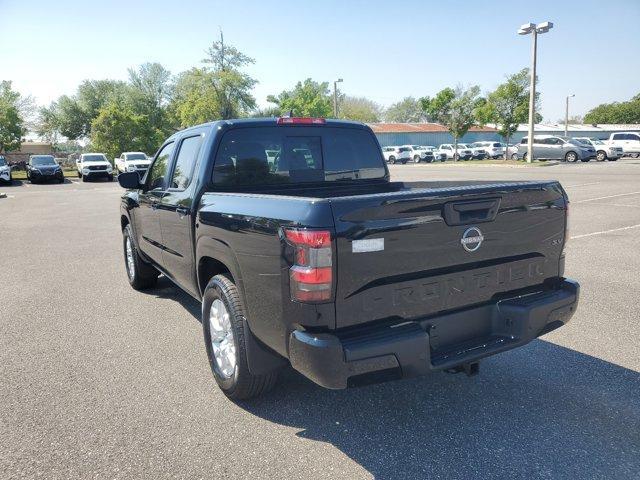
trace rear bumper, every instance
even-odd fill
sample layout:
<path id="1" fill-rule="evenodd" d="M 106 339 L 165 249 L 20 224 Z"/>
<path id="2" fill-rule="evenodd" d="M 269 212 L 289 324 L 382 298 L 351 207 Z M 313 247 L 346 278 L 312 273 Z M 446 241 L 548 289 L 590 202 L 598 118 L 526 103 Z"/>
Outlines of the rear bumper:
<path id="1" fill-rule="evenodd" d="M 579 286 L 577 282 L 565 279 L 554 289 L 502 300 L 495 303 L 427 319 L 407 322 L 400 324 L 362 328 L 336 334 L 322 333 L 317 334 L 296 330 L 291 334 L 289 342 L 289 359 L 293 367 L 319 385 L 335 389 L 345 388 L 357 378 L 383 372 L 391 373 L 398 377 L 410 377 L 452 368 L 527 344 L 532 340 L 567 323 L 575 312 L 579 297 Z"/>

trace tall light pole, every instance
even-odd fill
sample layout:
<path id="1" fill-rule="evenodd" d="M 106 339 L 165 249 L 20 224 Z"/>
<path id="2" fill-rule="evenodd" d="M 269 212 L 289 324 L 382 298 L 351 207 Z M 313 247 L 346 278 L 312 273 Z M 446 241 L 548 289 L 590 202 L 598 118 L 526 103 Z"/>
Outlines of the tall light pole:
<path id="1" fill-rule="evenodd" d="M 532 56 L 531 79 L 530 91 L 529 110 L 529 120 L 528 145 L 527 162 L 531 163 L 533 159 L 533 146 L 534 130 L 535 108 L 536 65 L 537 61 L 537 38 L 538 34 L 542 34 L 547 32 L 553 27 L 553 23 L 548 21 L 538 24 L 528 23 L 521 26 L 517 33 L 521 35 L 533 34 L 532 45 Z"/>
<path id="2" fill-rule="evenodd" d="M 337 92 L 337 83 L 343 82 L 343 78 L 340 78 L 333 82 L 334 83 L 333 96 L 334 117 L 334 118 L 338 118 L 338 113 Z"/>
<path id="3" fill-rule="evenodd" d="M 568 136 L 568 131 L 569 111 L 569 98 L 574 97 L 575 97 L 575 94 L 571 94 L 566 97 L 565 119 L 565 131 L 564 133 L 565 137 Z"/>

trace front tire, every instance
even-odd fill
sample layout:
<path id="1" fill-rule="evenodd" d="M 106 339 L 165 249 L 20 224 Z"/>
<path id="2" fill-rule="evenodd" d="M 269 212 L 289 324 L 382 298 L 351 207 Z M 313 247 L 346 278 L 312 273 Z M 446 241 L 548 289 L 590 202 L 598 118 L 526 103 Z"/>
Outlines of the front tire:
<path id="1" fill-rule="evenodd" d="M 607 160 L 607 156 L 605 151 L 597 151 L 596 157 L 597 161 L 601 161 L 600 162 Z"/>
<path id="2" fill-rule="evenodd" d="M 394 156 L 390 156 L 389 159 L 389 163 L 391 164 L 395 164 L 395 158 Z"/>
<path id="3" fill-rule="evenodd" d="M 255 375 L 250 372 L 248 367 L 246 343 L 244 332 L 243 322 L 246 317 L 245 309 L 236 286 L 226 275 L 216 275 L 209 282 L 203 294 L 202 307 L 202 321 L 206 352 L 213 375 L 219 387 L 228 398 L 235 400 L 242 400 L 260 396 L 272 389 L 277 379 L 278 372 L 274 371 L 263 375 Z"/>
<path id="4" fill-rule="evenodd" d="M 413 157 L 414 164 L 415 163 L 420 163 L 421 160 L 419 155 L 417 155 Z"/>
<path id="5" fill-rule="evenodd" d="M 517 153 L 513 153 L 511 156 L 511 159 L 514 160 L 518 160 L 518 155 Z"/>
<path id="6" fill-rule="evenodd" d="M 128 224 L 123 231 L 123 245 L 126 271 L 129 282 L 132 287 L 137 290 L 143 290 L 155 286 L 157 282 L 159 273 L 153 266 L 145 262 L 141 259 L 134 242 L 131 226 Z"/>

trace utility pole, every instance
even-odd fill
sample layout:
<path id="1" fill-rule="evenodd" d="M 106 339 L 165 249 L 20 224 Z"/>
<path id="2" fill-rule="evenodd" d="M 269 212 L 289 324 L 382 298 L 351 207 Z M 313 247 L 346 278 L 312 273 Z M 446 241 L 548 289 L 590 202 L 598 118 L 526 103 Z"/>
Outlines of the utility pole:
<path id="1" fill-rule="evenodd" d="M 337 83 L 343 82 L 343 78 L 339 78 L 339 79 L 333 82 L 334 87 L 333 92 L 333 102 L 334 118 L 338 119 L 338 111 L 337 90 Z"/>
<path id="2" fill-rule="evenodd" d="M 575 94 L 572 94 L 566 97 L 565 120 L 565 131 L 564 133 L 565 137 L 568 136 L 568 131 L 569 111 L 569 98 L 574 97 L 575 97 Z"/>
<path id="3" fill-rule="evenodd" d="M 532 55 L 531 78 L 529 108 L 528 145 L 527 162 L 530 163 L 533 161 L 533 145 L 534 133 L 536 78 L 537 50 L 537 35 L 548 32 L 553 26 L 553 22 L 544 22 L 537 25 L 530 23 L 522 25 L 518 31 L 519 35 L 533 34 L 532 45 Z"/>

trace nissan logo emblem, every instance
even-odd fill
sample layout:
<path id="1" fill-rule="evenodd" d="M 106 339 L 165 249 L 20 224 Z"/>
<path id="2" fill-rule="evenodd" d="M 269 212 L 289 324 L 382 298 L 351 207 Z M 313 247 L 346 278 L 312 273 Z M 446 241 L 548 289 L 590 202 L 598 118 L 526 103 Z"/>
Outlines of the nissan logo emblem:
<path id="1" fill-rule="evenodd" d="M 469 252 L 473 252 L 479 249 L 484 239 L 483 235 L 479 228 L 475 227 L 469 227 L 463 234 L 460 242 L 465 250 Z"/>

